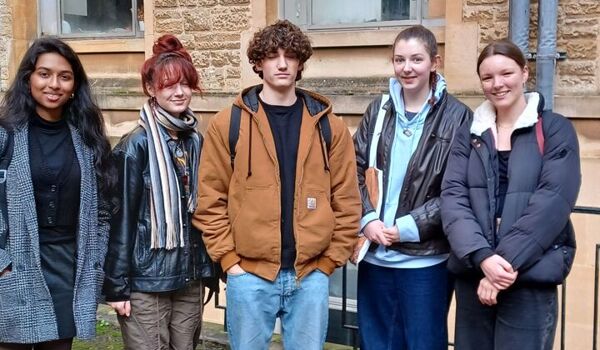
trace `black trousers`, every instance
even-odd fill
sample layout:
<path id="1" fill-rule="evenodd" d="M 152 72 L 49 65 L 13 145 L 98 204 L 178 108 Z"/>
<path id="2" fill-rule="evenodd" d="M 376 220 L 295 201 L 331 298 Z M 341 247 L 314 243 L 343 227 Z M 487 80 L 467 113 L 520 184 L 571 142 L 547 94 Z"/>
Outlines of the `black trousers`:
<path id="1" fill-rule="evenodd" d="M 4 343 L 0 343 L 0 350 L 71 350 L 73 338 L 69 338 L 67 339 L 62 339 L 44 342 L 32 344 Z"/>
<path id="2" fill-rule="evenodd" d="M 455 288 L 457 308 L 456 312 L 455 345 L 455 350 L 512 350 L 516 349 L 539 350 L 552 350 L 557 322 L 557 286 L 513 286 L 499 293 L 496 306 L 488 306 L 481 304 L 476 293 L 480 280 L 469 280 L 457 278 Z"/>

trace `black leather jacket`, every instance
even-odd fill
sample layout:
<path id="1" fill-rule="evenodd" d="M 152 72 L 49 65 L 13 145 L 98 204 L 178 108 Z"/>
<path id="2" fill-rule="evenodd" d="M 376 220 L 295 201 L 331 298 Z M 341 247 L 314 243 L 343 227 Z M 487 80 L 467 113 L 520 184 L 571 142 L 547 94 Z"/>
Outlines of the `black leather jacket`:
<path id="1" fill-rule="evenodd" d="M 124 137 L 112 151 L 119 174 L 119 182 L 117 186 L 117 196 L 120 200 L 119 210 L 112 217 L 109 245 L 105 266 L 106 277 L 103 289 L 107 301 L 118 301 L 129 300 L 130 292 L 160 292 L 176 290 L 185 287 L 190 281 L 215 276 L 214 266 L 207 253 L 199 232 L 191 223 L 191 213 L 186 216 L 184 226 L 188 234 L 184 235 L 185 247 L 170 250 L 162 249 L 150 249 L 150 238 L 151 226 L 149 199 L 151 189 L 150 174 L 148 158 L 148 145 L 146 133 L 142 127 L 138 126 Z M 181 206 L 186 207 L 187 199 L 184 195 Z"/>
<path id="2" fill-rule="evenodd" d="M 463 124 L 471 122 L 472 112 L 468 107 L 445 91 L 427 115 L 419 143 L 410 160 L 401 190 L 401 199 L 397 211 L 396 218 L 409 214 L 413 216 L 419 231 L 420 243 L 404 242 L 396 243 L 389 247 L 404 254 L 422 256 L 449 253 L 449 246 L 442 229 L 439 206 L 440 202 L 441 184 L 451 144 L 459 127 Z M 375 125 L 375 121 L 382 103 L 381 97 L 374 100 L 368 107 L 354 136 L 359 186 L 361 193 L 363 209 L 363 216 L 375 210 L 370 202 L 365 182 L 365 172 L 369 165 L 368 159 L 370 143 Z M 386 111 L 382 132 L 378 144 L 376 165 L 378 169 L 383 169 L 383 185 L 384 193 L 380 194 L 384 203 L 389 180 L 388 176 L 392 145 L 395 133 L 395 114 L 393 102 L 389 99 L 384 105 Z"/>

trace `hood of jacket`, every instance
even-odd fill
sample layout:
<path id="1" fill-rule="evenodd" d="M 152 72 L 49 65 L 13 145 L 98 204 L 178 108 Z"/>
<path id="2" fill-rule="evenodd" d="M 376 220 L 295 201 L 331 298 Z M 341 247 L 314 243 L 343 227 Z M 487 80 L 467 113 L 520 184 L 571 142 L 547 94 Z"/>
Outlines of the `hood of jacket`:
<path id="1" fill-rule="evenodd" d="M 332 106 L 330 101 L 325 97 L 319 94 L 299 88 L 296 88 L 296 95 L 304 100 L 305 105 L 311 116 L 316 117 L 320 117 L 332 112 Z M 234 104 L 243 109 L 253 114 L 257 112 L 259 107 L 259 94 L 263 88 L 263 84 L 252 86 L 245 89 L 236 97 Z"/>
<path id="2" fill-rule="evenodd" d="M 486 100 L 475 110 L 473 120 L 470 131 L 473 135 L 481 136 L 486 130 L 491 129 L 496 138 L 496 110 L 492 103 L 488 100 Z M 526 107 L 517 120 L 514 127 L 515 130 L 530 127 L 537 123 L 539 114 L 544 106 L 544 101 L 542 95 L 536 92 L 525 93 L 525 98 L 527 103 Z"/>

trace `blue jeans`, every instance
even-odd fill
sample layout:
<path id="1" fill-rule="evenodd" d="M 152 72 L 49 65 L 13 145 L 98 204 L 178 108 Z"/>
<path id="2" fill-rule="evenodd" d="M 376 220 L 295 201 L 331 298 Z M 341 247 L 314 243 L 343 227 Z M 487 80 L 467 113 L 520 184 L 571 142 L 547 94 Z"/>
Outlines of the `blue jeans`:
<path id="1" fill-rule="evenodd" d="M 248 349 L 257 350 L 268 349 L 277 317 L 281 318 L 283 344 L 285 349 L 316 349 L 322 349 L 326 338 L 328 322 L 328 307 L 329 277 L 317 269 L 297 282 L 294 270 L 287 269 L 280 271 L 274 282 L 260 278 L 250 273 L 245 273 L 238 275 L 228 275 L 226 292 L 227 302 L 226 314 L 230 345 L 233 350 L 242 349 Z"/>
<path id="2" fill-rule="evenodd" d="M 417 350 L 447 350 L 448 346 L 447 337 L 447 317 L 449 292 L 448 275 L 445 262 L 431 267 L 410 269 L 401 269 L 381 267 L 364 261 L 359 264 L 358 277 L 358 320 L 361 350 L 400 350 L 404 349 Z"/>
<path id="3" fill-rule="evenodd" d="M 480 303 L 477 294 L 479 280 L 456 278 L 456 299 L 457 303 L 455 335 L 455 350 L 501 350 L 524 349 L 551 350 L 553 346 L 558 312 L 557 303 L 557 286 L 513 286 L 499 293 L 497 299 L 498 303 L 494 306 L 487 306 Z"/>

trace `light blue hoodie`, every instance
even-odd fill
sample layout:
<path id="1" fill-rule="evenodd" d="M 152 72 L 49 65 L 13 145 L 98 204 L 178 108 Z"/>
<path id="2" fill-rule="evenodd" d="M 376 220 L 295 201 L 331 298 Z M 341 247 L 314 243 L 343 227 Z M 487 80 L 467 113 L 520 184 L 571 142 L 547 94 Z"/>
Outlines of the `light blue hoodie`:
<path id="1" fill-rule="evenodd" d="M 389 89 L 391 98 L 394 105 L 396 121 L 394 141 L 392 145 L 389 170 L 389 178 L 385 201 L 382 206 L 385 227 L 397 226 L 400 233 L 400 242 L 420 242 L 418 227 L 410 214 L 397 218 L 395 217 L 399 203 L 402 186 L 410 160 L 418 145 L 423 132 L 423 127 L 431 106 L 428 102 L 431 97 L 432 93 L 430 92 L 425 102 L 418 113 L 410 120 L 406 117 L 401 85 L 396 78 L 390 78 Z M 396 268 L 421 268 L 435 265 L 447 260 L 448 254 L 429 256 L 413 256 L 403 254 L 380 245 L 374 252 L 367 253 L 364 260 L 375 265 Z M 439 73 L 435 93 L 436 102 L 440 100 L 443 93 L 446 89 L 446 82 Z M 372 212 L 361 218 L 361 230 L 367 223 L 379 218 L 376 213 Z"/>

